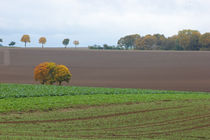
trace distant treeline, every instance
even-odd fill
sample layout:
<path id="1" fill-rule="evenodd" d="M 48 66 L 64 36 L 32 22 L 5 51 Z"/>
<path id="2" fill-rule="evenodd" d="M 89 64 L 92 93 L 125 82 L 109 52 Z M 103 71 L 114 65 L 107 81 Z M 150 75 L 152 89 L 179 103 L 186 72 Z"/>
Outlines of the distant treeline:
<path id="1" fill-rule="evenodd" d="M 130 35 L 120 38 L 120 40 L 118 40 L 118 46 L 123 47 L 126 49 L 146 50 L 195 50 L 206 49 L 210 49 L 210 33 L 206 33 L 202 34 L 198 31 L 196 30 L 183 30 L 178 32 L 178 35 L 174 35 L 170 37 L 166 38 L 163 34 L 158 34 L 142 36 L 138 35 L 139 34 Z"/>
<path id="2" fill-rule="evenodd" d="M 183 31 L 179 31 L 177 35 L 174 35 L 170 37 L 166 37 L 162 34 L 157 34 L 151 35 L 149 34 L 145 36 L 141 36 L 138 34 L 128 35 L 119 39 L 117 43 L 117 46 L 109 46 L 105 44 L 103 47 L 97 45 L 91 46 L 88 47 L 91 49 L 120 49 L 120 50 L 124 49 L 129 50 L 127 49 L 142 50 L 210 50 L 210 33 L 206 33 L 202 34 L 199 31 L 195 30 L 181 30 Z"/>

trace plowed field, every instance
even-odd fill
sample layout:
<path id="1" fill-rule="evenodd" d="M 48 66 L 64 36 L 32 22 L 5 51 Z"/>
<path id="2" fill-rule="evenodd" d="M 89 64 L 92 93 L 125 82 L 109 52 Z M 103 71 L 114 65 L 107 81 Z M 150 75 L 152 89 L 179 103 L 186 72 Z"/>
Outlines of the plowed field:
<path id="1" fill-rule="evenodd" d="M 210 52 L 205 52 L 191 51 L 187 52 L 169 51 L 109 51 L 99 50 L 77 49 L 64 49 L 48 48 L 44 49 L 34 48 L 12 48 L 8 49 L 4 48 L 0 48 L 0 83 L 28 83 L 33 84 L 37 83 L 33 79 L 33 70 L 35 66 L 44 61 L 52 61 L 57 63 L 66 65 L 71 68 L 71 71 L 73 75 L 70 85 L 81 86 L 91 86 L 129 88 L 163 89 L 168 90 L 179 90 L 202 91 L 210 91 Z"/>

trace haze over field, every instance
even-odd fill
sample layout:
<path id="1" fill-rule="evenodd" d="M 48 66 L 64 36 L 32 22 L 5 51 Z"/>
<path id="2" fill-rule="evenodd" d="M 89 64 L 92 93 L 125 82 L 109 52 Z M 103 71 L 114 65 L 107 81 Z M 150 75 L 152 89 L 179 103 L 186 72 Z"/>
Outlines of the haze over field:
<path id="1" fill-rule="evenodd" d="M 39 37 L 44 36 L 47 38 L 47 42 L 46 47 L 55 47 L 62 46 L 62 40 L 65 38 L 70 38 L 71 42 L 70 46 L 73 46 L 72 41 L 75 40 L 80 40 L 80 46 L 86 46 L 96 44 L 102 44 L 106 43 L 112 45 L 116 45 L 118 39 L 123 36 L 129 34 L 137 33 L 141 35 L 160 33 L 169 36 L 176 34 L 179 30 L 186 29 L 194 29 L 198 30 L 202 33 L 210 31 L 210 21 L 209 17 L 210 11 L 210 0 L 172 0 L 168 1 L 162 0 L 89 0 L 38 0 L 35 1 L 31 0 L 0 0 L 1 4 L 0 13 L 1 13 L 0 20 L 0 37 L 4 40 L 3 44 L 6 45 L 12 41 L 17 42 L 16 46 L 23 46 L 24 44 L 20 42 L 20 39 L 23 34 L 29 34 L 31 37 L 31 43 L 27 45 L 30 47 L 35 46 L 41 46 L 38 42 Z"/>

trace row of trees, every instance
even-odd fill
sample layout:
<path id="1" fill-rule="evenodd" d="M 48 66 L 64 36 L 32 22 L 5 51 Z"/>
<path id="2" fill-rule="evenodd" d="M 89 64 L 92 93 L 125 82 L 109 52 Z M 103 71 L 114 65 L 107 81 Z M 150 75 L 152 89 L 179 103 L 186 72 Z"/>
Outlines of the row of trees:
<path id="1" fill-rule="evenodd" d="M 23 35 L 21 39 L 21 42 L 25 42 L 24 43 L 26 49 L 27 42 L 28 43 L 32 42 L 30 40 L 30 36 L 28 35 Z M 44 44 L 46 44 L 47 40 L 45 37 L 40 37 L 39 39 L 39 43 L 42 44 L 42 48 L 44 48 Z M 62 42 L 65 47 L 66 49 L 68 45 L 69 45 L 70 41 L 71 40 L 67 38 L 62 41 L 64 42 Z M 74 40 L 76 41 L 73 41 L 73 44 L 75 45 L 75 49 L 78 44 L 79 46 L 79 41 L 78 40 Z M 12 46 L 13 46 L 17 43 L 13 41 L 12 41 L 7 45 Z M 0 42 L 3 42 L 3 39 L 0 38 Z"/>
<path id="2" fill-rule="evenodd" d="M 26 47 L 26 43 L 30 43 L 30 36 L 28 35 L 23 35 L 21 39 L 22 40 L 20 41 L 25 43 L 25 47 Z M 48 40 L 44 37 L 42 37 L 39 39 L 39 43 L 42 44 L 42 49 L 44 46 L 44 45 L 47 41 Z M 71 40 L 67 38 L 62 41 L 64 42 L 62 42 L 66 49 L 70 41 Z M 74 46 L 75 44 L 75 49 L 78 44 L 79 46 L 79 41 L 75 40 L 76 41 L 73 41 Z"/>
<path id="3" fill-rule="evenodd" d="M 138 34 L 129 35 L 121 38 L 117 41 L 118 46 L 122 47 L 126 49 L 146 50 L 193 50 L 210 49 L 210 33 L 206 33 L 202 34 L 198 31 L 196 30 L 183 30 L 178 32 L 178 35 L 174 35 L 170 37 L 166 38 L 163 34 L 157 34 L 151 35 L 141 36 Z"/>

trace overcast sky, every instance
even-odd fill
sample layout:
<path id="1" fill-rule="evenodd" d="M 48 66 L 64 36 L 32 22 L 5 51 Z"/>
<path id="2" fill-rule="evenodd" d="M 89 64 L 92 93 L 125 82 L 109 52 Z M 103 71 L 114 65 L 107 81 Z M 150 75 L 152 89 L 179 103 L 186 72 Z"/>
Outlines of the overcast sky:
<path id="1" fill-rule="evenodd" d="M 38 42 L 39 37 L 44 36 L 47 38 L 47 42 L 46 46 L 52 47 L 55 46 L 62 46 L 62 40 L 69 37 L 71 41 L 76 40 L 80 40 L 80 46 L 86 46 L 95 44 L 99 44 L 101 45 L 105 43 L 112 45 L 116 45 L 117 40 L 121 37 L 130 34 L 138 33 L 142 36 L 148 34 L 160 33 L 169 36 L 176 34 L 179 30 L 186 29 L 194 29 L 198 30 L 202 33 L 206 32 L 210 32 L 210 0 L 0 0 L 0 37 L 4 40 L 3 44 L 6 45 L 11 41 L 15 41 L 19 47 L 24 45 L 20 41 L 20 39 L 23 34 L 29 34 L 31 37 L 30 47 L 41 46 Z"/>

